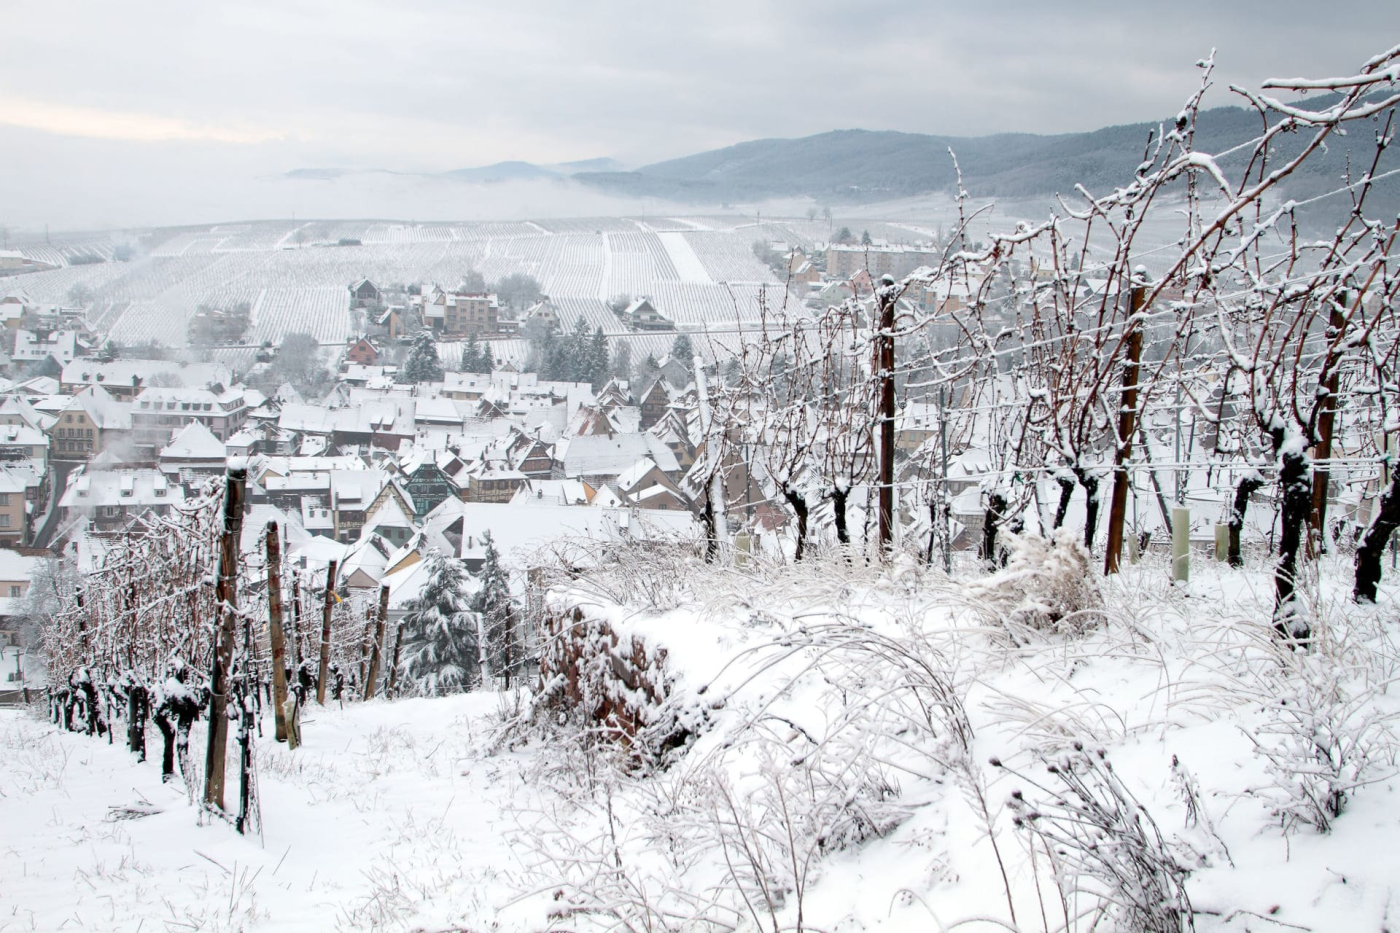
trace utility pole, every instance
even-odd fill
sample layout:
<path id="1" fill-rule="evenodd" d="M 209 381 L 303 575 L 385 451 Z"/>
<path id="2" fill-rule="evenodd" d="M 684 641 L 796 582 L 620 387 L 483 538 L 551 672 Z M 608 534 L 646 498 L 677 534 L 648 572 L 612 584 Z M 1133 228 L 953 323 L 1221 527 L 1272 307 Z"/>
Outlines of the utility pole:
<path id="1" fill-rule="evenodd" d="M 1139 369 L 1142 347 L 1142 332 L 1139 317 L 1145 296 L 1143 285 L 1134 285 L 1130 290 L 1130 316 L 1128 324 L 1127 351 L 1122 378 L 1122 390 L 1119 403 L 1118 442 L 1115 458 L 1114 484 L 1112 488 L 1104 571 L 1106 575 L 1119 572 L 1123 542 L 1128 490 L 1131 482 L 1128 467 L 1131 458 L 1138 394 Z"/>
<path id="2" fill-rule="evenodd" d="M 894 279 L 888 275 L 882 276 L 876 296 L 879 319 L 879 332 L 876 339 L 877 369 L 880 382 L 880 435 L 879 442 L 880 458 L 878 504 L 878 535 L 882 553 L 888 555 L 893 548 L 894 504 L 895 399 L 895 354 L 894 339 L 896 294 Z"/>
<path id="3" fill-rule="evenodd" d="M 215 641 L 210 679 L 211 698 L 205 776 L 204 805 L 224 812 L 225 761 L 228 726 L 227 713 L 230 669 L 236 636 L 236 592 L 238 553 L 246 478 L 246 468 L 232 466 L 227 472 L 218 573 L 216 583 L 216 616 Z"/>

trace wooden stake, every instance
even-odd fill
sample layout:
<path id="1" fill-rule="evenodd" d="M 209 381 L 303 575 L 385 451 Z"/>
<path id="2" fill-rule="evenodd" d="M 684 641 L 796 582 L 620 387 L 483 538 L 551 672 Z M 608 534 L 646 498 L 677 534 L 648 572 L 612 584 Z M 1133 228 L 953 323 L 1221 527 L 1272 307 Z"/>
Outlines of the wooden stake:
<path id="1" fill-rule="evenodd" d="M 894 471 L 896 411 L 895 406 L 895 343 L 894 336 L 896 299 L 891 278 L 885 275 L 882 279 L 878 298 L 880 310 L 879 331 L 877 338 L 877 366 L 880 382 L 880 443 L 878 506 L 878 529 L 879 543 L 882 553 L 888 555 L 894 544 Z"/>
<path id="2" fill-rule="evenodd" d="M 396 689 L 399 670 L 400 654 L 402 638 L 403 625 L 401 621 L 396 629 L 394 650 L 389 675 L 389 681 L 385 693 L 391 698 L 397 695 Z"/>
<path id="3" fill-rule="evenodd" d="M 372 644 L 369 671 L 365 683 L 364 699 L 369 700 L 374 697 L 380 673 L 382 652 L 387 618 L 390 590 L 388 584 L 383 584 L 380 589 L 378 610 Z"/>
<path id="4" fill-rule="evenodd" d="M 317 701 L 319 705 L 325 705 L 326 685 L 328 677 L 330 642 L 333 602 L 335 598 L 334 585 L 338 563 L 333 559 L 328 565 L 323 610 L 317 686 Z"/>
<path id="5" fill-rule="evenodd" d="M 1312 504 L 1309 521 L 1308 553 L 1313 559 L 1326 552 L 1325 526 L 1330 482 L 1330 463 L 1336 416 L 1336 402 L 1339 390 L 1339 369 L 1333 357 L 1328 360 L 1333 363 L 1332 369 L 1323 387 L 1327 393 L 1321 404 L 1317 423 L 1318 441 L 1313 472 Z M 1336 342 L 1346 326 L 1346 316 L 1341 307 L 1347 303 L 1347 293 L 1342 291 L 1331 309 L 1329 323 L 1329 336 Z"/>
<path id="6" fill-rule="evenodd" d="M 275 717 L 275 739 L 281 743 L 289 740 L 284 708 L 287 697 L 287 687 L 285 663 L 285 645 L 282 623 L 281 560 L 279 531 L 277 521 L 269 521 L 266 527 L 266 548 L 270 638 L 272 657 L 273 704 Z"/>
<path id="7" fill-rule="evenodd" d="M 1123 372 L 1123 386 L 1119 406 L 1118 445 L 1115 455 L 1114 483 L 1112 487 L 1104 571 L 1106 575 L 1119 572 L 1126 519 L 1126 505 L 1130 480 L 1128 465 L 1131 458 L 1133 436 L 1135 429 L 1140 361 L 1142 348 L 1142 332 L 1136 317 L 1141 311 L 1144 299 L 1144 287 L 1135 285 L 1130 291 L 1130 328 L 1127 338 L 1127 355 Z"/>
<path id="8" fill-rule="evenodd" d="M 230 668 L 237 634 L 236 621 L 236 594 L 238 550 L 242 519 L 246 472 L 244 468 L 230 468 L 227 473 L 216 592 L 217 625 L 210 679 L 211 698 L 206 759 L 204 805 L 224 811 L 225 764 L 228 723 L 227 712 Z"/>

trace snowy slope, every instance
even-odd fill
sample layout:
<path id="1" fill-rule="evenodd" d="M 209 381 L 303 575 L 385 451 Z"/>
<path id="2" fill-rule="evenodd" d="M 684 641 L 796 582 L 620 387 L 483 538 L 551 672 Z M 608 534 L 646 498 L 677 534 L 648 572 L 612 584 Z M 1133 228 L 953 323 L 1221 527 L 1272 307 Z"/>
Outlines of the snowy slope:
<path id="1" fill-rule="evenodd" d="M 1013 824 L 1012 791 L 1045 813 L 1061 786 L 1044 765 L 1103 751 L 1121 785 L 1152 819 L 1182 873 L 1198 930 L 1378 930 L 1393 926 L 1399 870 L 1395 740 L 1387 719 L 1400 711 L 1389 684 L 1400 670 L 1393 586 L 1373 609 L 1347 603 L 1346 559 L 1331 557 L 1307 592 L 1327 637 L 1309 654 L 1277 649 L 1267 626 L 1272 594 L 1264 565 L 1233 571 L 1198 560 L 1190 590 L 1167 586 L 1165 562 L 1146 561 L 1104 585 L 1101 623 L 1082 636 L 1004 630 L 989 609 L 992 593 L 969 563 L 951 580 L 907 562 L 888 572 L 833 560 L 796 568 L 655 566 L 646 591 L 603 573 L 553 597 L 667 652 L 672 710 L 694 730 L 688 745 L 658 770 L 596 750 L 574 728 L 549 719 L 504 729 L 513 699 L 495 694 L 362 704 L 311 712 L 296 753 L 263 739 L 258 754 L 264 836 L 241 838 L 223 824 L 199 826 L 180 784 L 160 785 L 158 761 L 138 763 L 118 745 L 60 732 L 32 714 L 0 710 L 0 930 L 610 929 L 625 921 L 635 929 L 795 928 L 830 930 L 1049 930 L 1092 926 L 1096 879 L 1068 876 L 1062 901 L 1044 852 Z M 1306 710 L 1309 737 L 1337 726 L 1338 749 L 1371 759 L 1328 834 L 1276 816 L 1297 776 L 1273 773 L 1254 745 L 1275 746 L 1294 709 Z M 110 806 L 157 808 L 155 815 L 112 821 Z M 1054 593 L 1042 579 L 1029 595 L 1045 603 Z"/>

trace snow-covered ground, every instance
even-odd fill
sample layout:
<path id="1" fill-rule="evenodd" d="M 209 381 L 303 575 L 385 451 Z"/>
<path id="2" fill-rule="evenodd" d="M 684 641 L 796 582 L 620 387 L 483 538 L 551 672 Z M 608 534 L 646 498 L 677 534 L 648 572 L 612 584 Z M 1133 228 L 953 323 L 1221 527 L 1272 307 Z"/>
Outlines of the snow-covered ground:
<path id="1" fill-rule="evenodd" d="M 691 729 L 689 745 L 654 768 L 598 752 L 550 716 L 507 730 L 516 697 L 490 693 L 312 709 L 295 753 L 264 738 L 257 748 L 263 834 L 241 837 L 223 823 L 200 826 L 180 783 L 160 784 L 157 734 L 151 729 L 152 761 L 139 763 L 119 745 L 59 731 L 33 713 L 0 710 L 0 930 L 476 930 L 599 929 L 1088 930 L 1095 919 L 1093 889 L 1128 898 L 1150 879 L 1132 873 L 1133 859 L 1169 858 L 1202 930 L 1382 931 L 1400 924 L 1395 689 L 1400 653 L 1393 579 L 1375 608 L 1350 604 L 1346 557 L 1332 556 L 1305 588 L 1321 637 L 1309 653 L 1278 648 L 1270 632 L 1271 581 L 1263 564 L 1236 571 L 1196 558 L 1190 588 L 1168 586 L 1165 560 L 1153 557 L 1101 585 L 1105 609 L 1081 635 L 1004 628 L 999 618 L 1029 619 L 1060 593 L 1064 578 L 1036 577 L 1028 588 L 962 565 L 953 581 L 908 561 L 887 572 L 830 559 L 801 568 L 750 567 L 746 572 L 660 566 L 640 588 L 635 567 L 555 597 L 668 654 L 669 719 Z M 1055 819 L 1055 798 L 1074 799 L 1046 765 L 1068 762 L 1107 811 L 1136 799 L 1092 850 L 1077 851 L 1081 866 L 1128 878 L 1117 890 L 1065 868 L 1077 852 L 1014 826 L 1013 790 L 1046 833 L 1074 828 Z M 1295 818 L 1309 812 L 1295 789 L 1317 778 L 1316 746 L 1334 752 L 1337 774 L 1355 784 L 1327 834 Z"/>

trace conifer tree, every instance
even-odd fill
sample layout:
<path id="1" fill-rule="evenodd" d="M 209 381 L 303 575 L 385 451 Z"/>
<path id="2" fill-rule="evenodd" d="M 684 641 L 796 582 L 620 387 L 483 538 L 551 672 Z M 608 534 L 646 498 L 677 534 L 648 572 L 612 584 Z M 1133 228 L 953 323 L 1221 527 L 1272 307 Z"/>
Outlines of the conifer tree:
<path id="1" fill-rule="evenodd" d="M 694 360 L 694 349 L 690 338 L 687 334 L 681 333 L 674 339 L 671 352 L 671 356 L 683 364 L 687 370 L 693 370 Z"/>
<path id="2" fill-rule="evenodd" d="M 399 373 L 398 382 L 405 383 L 437 382 L 442 380 L 444 375 L 443 367 L 437 353 L 435 341 L 430 333 L 425 331 L 419 334 L 407 360 Z"/>
<path id="3" fill-rule="evenodd" d="M 600 325 L 594 331 L 589 348 L 588 357 L 588 365 L 586 377 L 596 393 L 608 379 L 610 362 L 606 338 Z"/>
<path id="4" fill-rule="evenodd" d="M 611 375 L 620 381 L 630 383 L 633 376 L 631 359 L 630 344 L 625 340 L 619 340 L 614 348 L 611 366 Z"/>
<path id="5" fill-rule="evenodd" d="M 491 350 L 490 343 L 484 341 L 481 345 L 477 363 L 477 368 L 473 371 L 483 374 L 488 374 L 494 371 L 495 365 Z"/>
<path id="6" fill-rule="evenodd" d="M 485 636 L 485 657 L 488 670 L 484 676 L 503 677 L 505 686 L 509 687 L 514 669 L 520 665 L 520 653 L 516 631 L 516 610 L 511 597 L 508 575 L 500 563 L 500 557 L 489 531 L 482 537 L 486 548 L 485 560 L 479 576 L 481 586 L 472 599 L 472 610 L 480 615 Z"/>
<path id="7" fill-rule="evenodd" d="M 470 577 L 462 562 L 433 550 L 427 558 L 427 580 L 420 594 L 409 602 L 402 629 L 402 676 L 415 693 L 433 696 L 465 691 L 474 685 L 479 673 L 479 648 L 477 618 L 471 609 Z"/>
<path id="8" fill-rule="evenodd" d="M 468 334 L 468 339 L 463 349 L 460 368 L 462 372 L 471 373 L 480 373 L 480 354 L 475 331 Z"/>

